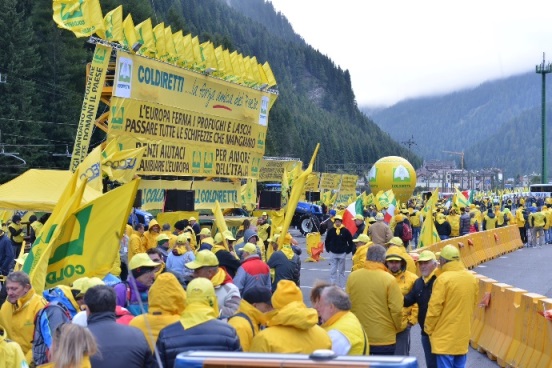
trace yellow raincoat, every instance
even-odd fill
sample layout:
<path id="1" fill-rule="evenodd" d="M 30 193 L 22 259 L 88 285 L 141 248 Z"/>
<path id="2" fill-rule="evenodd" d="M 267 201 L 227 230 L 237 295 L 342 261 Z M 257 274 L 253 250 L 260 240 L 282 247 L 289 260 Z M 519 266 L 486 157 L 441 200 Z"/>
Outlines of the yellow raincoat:
<path id="1" fill-rule="evenodd" d="M 448 355 L 462 355 L 467 354 L 471 328 L 471 323 L 478 294 L 478 283 L 475 277 L 465 269 L 461 261 L 450 261 L 442 267 L 441 273 L 434 283 L 425 321 L 424 329 L 430 338 L 432 353 Z"/>
<path id="2" fill-rule="evenodd" d="M 6 300 L 0 310 L 0 326 L 4 327 L 7 336 L 19 344 L 28 361 L 31 361 L 32 355 L 32 344 L 34 329 L 34 320 L 36 313 L 46 305 L 46 300 L 40 296 L 31 288 L 28 293 L 18 300 L 16 304 L 12 304 Z"/>
<path id="3" fill-rule="evenodd" d="M 25 367 L 24 362 L 26 363 L 25 357 L 22 351 L 20 345 L 13 341 L 7 340 L 4 336 L 0 334 L 0 368 L 4 368 Z"/>
<path id="4" fill-rule="evenodd" d="M 180 316 L 185 309 L 186 297 L 186 293 L 174 275 L 170 273 L 163 273 L 158 276 L 149 291 L 148 299 L 149 303 L 148 313 L 137 316 L 128 324 L 138 328 L 143 332 L 150 347 L 153 351 L 160 331 L 165 327 L 180 320 Z"/>
<path id="5" fill-rule="evenodd" d="M 148 227 L 149 230 L 144 232 L 144 234 L 146 241 L 146 250 L 151 249 L 157 247 L 157 237 L 162 233 L 160 232 L 157 233 L 152 231 L 151 230 L 155 225 L 160 226 L 157 221 L 158 220 L 152 219 L 149 224 Z"/>
<path id="6" fill-rule="evenodd" d="M 295 301 L 286 305 L 277 311 L 268 322 L 268 327 L 259 333 L 253 338 L 250 350 L 252 352 L 275 353 L 310 354 L 314 351 L 320 349 L 331 349 L 332 342 L 329 336 L 325 330 L 317 325 L 318 319 L 318 314 L 316 310 L 306 307 L 303 302 Z"/>
<path id="7" fill-rule="evenodd" d="M 368 339 L 357 317 L 351 311 L 340 311 L 335 314 L 329 319 L 322 326 L 326 331 L 337 330 L 345 336 L 351 345 L 348 355 L 369 355 L 369 344 Z"/>
<path id="8" fill-rule="evenodd" d="M 246 301 L 242 299 L 237 313 L 242 313 L 248 316 L 251 322 L 251 323 L 246 319 L 238 315 L 229 318 L 228 323 L 236 330 L 243 351 L 246 352 L 250 351 L 251 344 L 253 337 L 259 333 L 259 325 L 265 325 L 267 321 L 266 315 Z"/>
<path id="9" fill-rule="evenodd" d="M 366 261 L 365 268 L 352 272 L 347 280 L 346 291 L 349 295 L 352 303 L 352 307 L 351 311 L 355 314 L 361 323 L 368 337 L 370 345 L 388 345 L 395 344 L 396 340 L 396 334 L 401 331 L 402 325 L 402 311 L 404 298 L 398 285 L 394 277 L 387 272 L 387 268 L 383 264 L 370 261 Z"/>

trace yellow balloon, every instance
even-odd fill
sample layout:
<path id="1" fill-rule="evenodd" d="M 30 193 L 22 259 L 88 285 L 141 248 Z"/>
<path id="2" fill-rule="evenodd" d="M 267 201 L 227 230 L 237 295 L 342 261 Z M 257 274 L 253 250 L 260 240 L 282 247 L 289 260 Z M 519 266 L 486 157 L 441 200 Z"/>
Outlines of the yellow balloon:
<path id="1" fill-rule="evenodd" d="M 412 195 L 416 185 L 416 173 L 412 165 L 404 158 L 396 156 L 388 156 L 380 159 L 375 163 L 368 174 L 368 178 L 372 193 L 375 195 L 380 191 L 385 191 L 392 189 L 396 199 L 405 204 Z"/>

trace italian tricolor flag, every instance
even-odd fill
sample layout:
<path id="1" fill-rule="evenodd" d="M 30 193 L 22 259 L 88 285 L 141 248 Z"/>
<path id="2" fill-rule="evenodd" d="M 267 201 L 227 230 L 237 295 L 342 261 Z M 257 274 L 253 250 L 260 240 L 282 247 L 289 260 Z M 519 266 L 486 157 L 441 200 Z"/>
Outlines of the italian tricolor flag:
<path id="1" fill-rule="evenodd" d="M 395 210 L 397 206 L 397 203 L 395 198 L 393 194 L 393 197 L 391 201 L 390 201 L 386 211 L 384 214 L 384 221 L 388 224 L 389 224 L 395 215 Z"/>
<path id="2" fill-rule="evenodd" d="M 357 231 L 357 227 L 354 221 L 357 214 L 363 214 L 363 204 L 362 197 L 360 196 L 346 208 L 343 214 L 343 224 L 353 235 Z"/>

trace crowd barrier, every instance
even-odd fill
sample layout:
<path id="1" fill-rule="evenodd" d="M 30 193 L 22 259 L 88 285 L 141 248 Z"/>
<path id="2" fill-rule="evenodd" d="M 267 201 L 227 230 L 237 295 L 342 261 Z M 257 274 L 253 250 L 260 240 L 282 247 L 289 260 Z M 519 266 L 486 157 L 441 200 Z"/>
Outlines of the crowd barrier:
<path id="1" fill-rule="evenodd" d="M 545 296 L 527 291 L 478 274 L 474 272 L 479 284 L 479 291 L 478 304 L 473 314 L 470 344 L 472 348 L 484 353 L 501 367 L 530 368 L 547 368 L 552 367 L 552 322 L 547 320 L 543 315 L 544 310 L 552 309 L 552 299 Z M 445 244 L 453 244 L 459 248 L 463 263 L 470 269 L 480 264 L 522 247 L 523 247 L 517 226 L 510 226 L 488 231 L 470 234 L 440 242 L 426 248 L 438 253 Z"/>

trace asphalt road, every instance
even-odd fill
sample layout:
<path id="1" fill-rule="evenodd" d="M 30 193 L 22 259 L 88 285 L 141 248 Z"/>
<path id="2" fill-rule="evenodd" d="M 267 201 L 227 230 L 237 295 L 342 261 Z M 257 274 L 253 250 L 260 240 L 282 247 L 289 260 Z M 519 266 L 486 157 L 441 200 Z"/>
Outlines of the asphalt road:
<path id="1" fill-rule="evenodd" d="M 478 273 L 510 285 L 547 296 L 552 298 L 552 274 L 549 270 L 550 259 L 552 259 L 552 244 L 538 249 L 521 249 L 476 267 L 474 271 Z M 305 243 L 305 239 L 298 230 L 292 229 L 290 232 L 299 243 L 303 251 L 302 256 L 301 287 L 306 305 L 311 306 L 309 297 L 312 287 L 317 280 L 329 280 L 329 260 L 321 261 L 316 263 L 304 262 L 307 257 Z M 497 363 L 488 359 L 486 355 L 478 352 L 470 348 L 466 368 L 494 368 L 498 367 Z M 411 331 L 411 350 L 410 355 L 417 357 L 420 367 L 425 367 L 425 361 L 420 339 L 420 329 L 417 324 Z M 351 260 L 349 257 L 346 264 L 346 270 L 351 270 Z M 325 252 L 322 257 L 328 258 Z M 351 271 L 346 271 L 347 277 Z"/>

